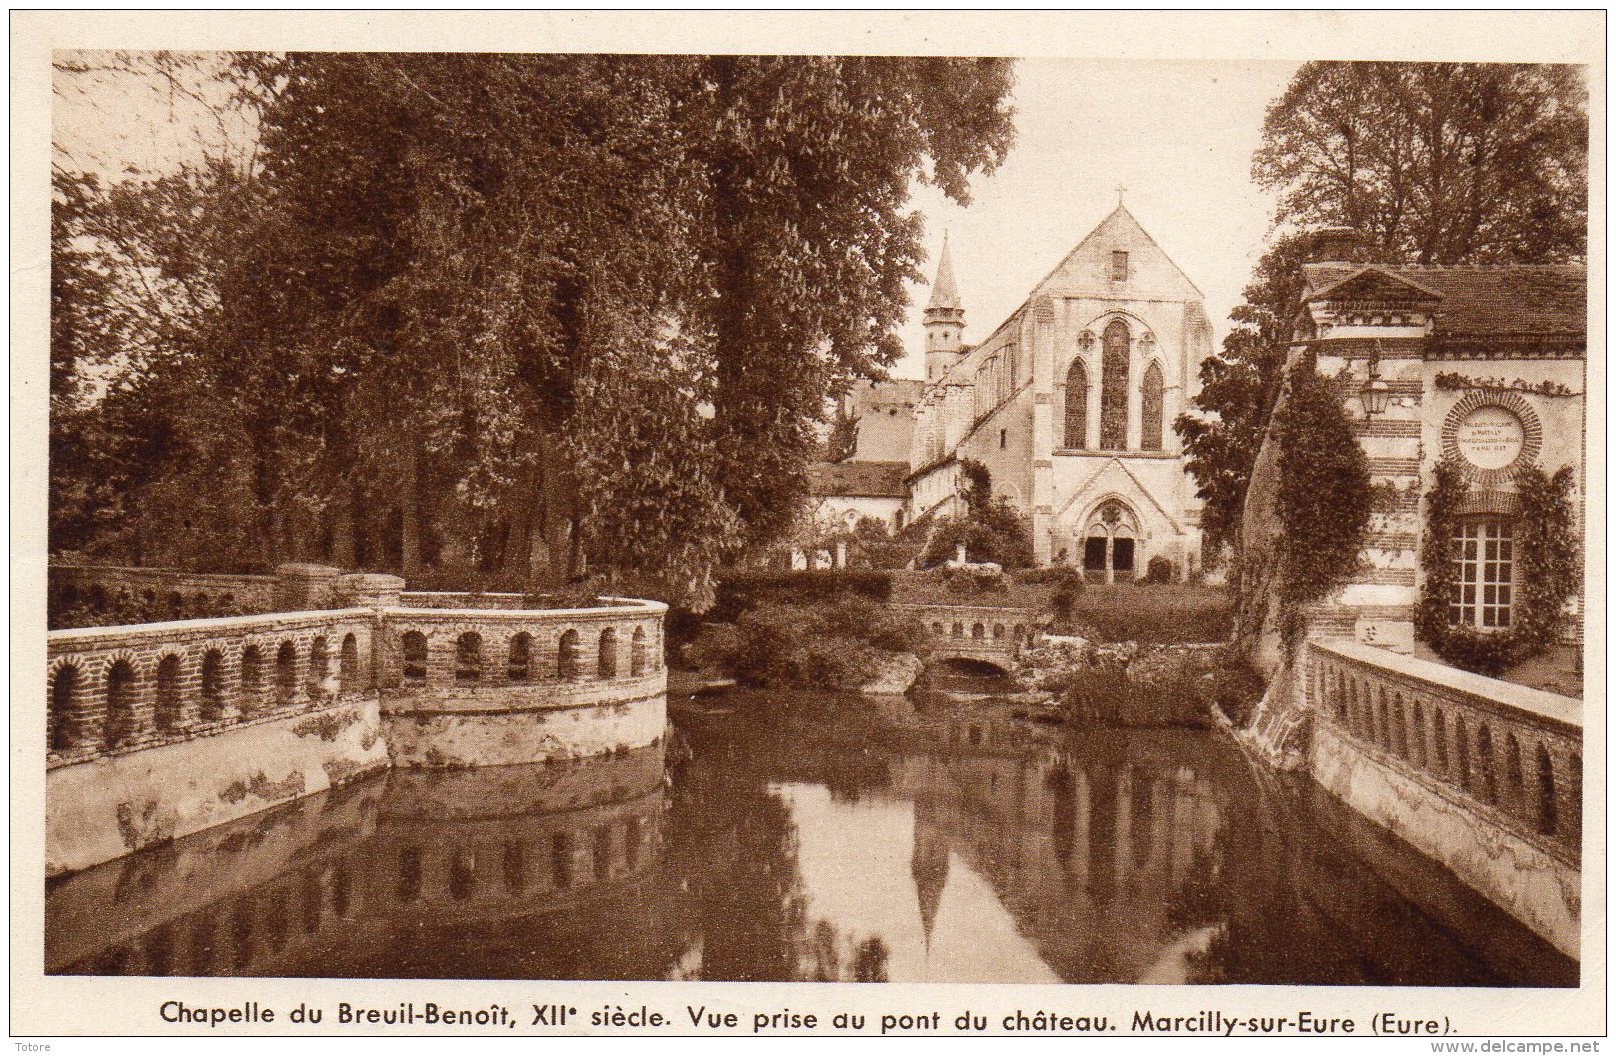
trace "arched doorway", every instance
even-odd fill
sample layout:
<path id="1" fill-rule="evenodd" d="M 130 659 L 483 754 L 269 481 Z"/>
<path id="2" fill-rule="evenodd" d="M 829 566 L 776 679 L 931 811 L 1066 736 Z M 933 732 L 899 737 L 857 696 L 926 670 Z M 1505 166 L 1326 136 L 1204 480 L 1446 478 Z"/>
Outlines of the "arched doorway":
<path id="1" fill-rule="evenodd" d="M 1081 534 L 1082 564 L 1086 581 L 1097 583 L 1130 582 L 1135 578 L 1137 562 L 1138 519 L 1132 510 L 1120 500 L 1112 499 L 1104 501 L 1092 512 Z"/>

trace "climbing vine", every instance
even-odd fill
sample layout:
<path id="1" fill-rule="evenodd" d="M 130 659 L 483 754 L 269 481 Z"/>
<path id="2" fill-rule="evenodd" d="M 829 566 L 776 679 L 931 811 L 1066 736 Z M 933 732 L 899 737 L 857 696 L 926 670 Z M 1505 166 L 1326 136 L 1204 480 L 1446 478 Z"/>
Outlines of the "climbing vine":
<path id="1" fill-rule="evenodd" d="M 1291 367 L 1288 392 L 1276 415 L 1274 429 L 1279 452 L 1277 510 L 1282 532 L 1277 544 L 1280 570 L 1277 594 L 1282 631 L 1287 643 L 1296 639 L 1303 628 L 1301 614 L 1304 605 L 1324 599 L 1356 572 L 1371 512 L 1372 494 L 1367 460 L 1331 381 L 1318 373 L 1314 355 L 1308 351 Z"/>
<path id="2" fill-rule="evenodd" d="M 1486 630 L 1450 620 L 1450 601 L 1458 584 L 1459 568 L 1454 560 L 1453 541 L 1469 486 L 1460 467 L 1449 459 L 1438 465 L 1433 486 L 1426 496 L 1426 523 L 1421 550 L 1423 585 L 1415 619 L 1416 635 L 1444 659 L 1460 668 L 1495 677 L 1514 664 L 1542 652 L 1557 640 L 1566 621 L 1565 606 L 1577 589 L 1582 573 L 1572 497 L 1574 475 L 1570 466 L 1563 467 L 1551 477 L 1532 466 L 1515 473 L 1521 512 L 1515 519 L 1514 580 L 1510 627 Z"/>

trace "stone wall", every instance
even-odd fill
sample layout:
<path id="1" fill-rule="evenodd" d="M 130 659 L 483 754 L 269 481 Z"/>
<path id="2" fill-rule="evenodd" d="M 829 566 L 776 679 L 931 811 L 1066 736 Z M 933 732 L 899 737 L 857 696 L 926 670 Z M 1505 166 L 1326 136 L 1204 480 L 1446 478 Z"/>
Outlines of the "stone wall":
<path id="1" fill-rule="evenodd" d="M 1578 956 L 1580 940 L 1582 813 L 1582 727 L 1579 701 L 1497 681 L 1350 641 L 1309 642 L 1302 690 L 1314 720 L 1309 761 L 1314 779 L 1335 796 L 1454 871 L 1464 881 L 1572 957 Z"/>
<path id="2" fill-rule="evenodd" d="M 449 766 L 495 765 L 604 754 L 657 743 L 666 731 L 666 675 L 662 658 L 660 602 L 618 603 L 596 608 L 510 611 L 403 608 L 385 610 L 381 678 L 386 691 L 384 710 L 388 744 L 396 766 Z"/>
<path id="3" fill-rule="evenodd" d="M 48 858 L 51 874 L 75 870 L 341 783 L 389 763 L 406 766 L 498 765 L 605 754 L 661 743 L 666 724 L 661 603 L 612 599 L 587 609 L 419 608 L 400 606 L 396 577 L 332 576 L 305 576 L 334 599 L 363 599 L 370 604 L 349 608 L 51 632 L 49 637 L 45 712 Z"/>
<path id="4" fill-rule="evenodd" d="M 51 564 L 48 571 L 47 601 L 51 613 L 63 612 L 83 606 L 103 612 L 121 601 L 144 608 L 155 617 L 179 619 L 272 612 L 276 606 L 276 577 L 268 575 L 234 575 L 194 573 L 176 570 L 90 565 Z"/>
<path id="5" fill-rule="evenodd" d="M 46 792 L 46 875 L 73 871 L 264 810 L 388 766 L 376 697 L 368 696 L 303 711 L 250 721 L 204 736 L 58 767 L 48 773 Z"/>

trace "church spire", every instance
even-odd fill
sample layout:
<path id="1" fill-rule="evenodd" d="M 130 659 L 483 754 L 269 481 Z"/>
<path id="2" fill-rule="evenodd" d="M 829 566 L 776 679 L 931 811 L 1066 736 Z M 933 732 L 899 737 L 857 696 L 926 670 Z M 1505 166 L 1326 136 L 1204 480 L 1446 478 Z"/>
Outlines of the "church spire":
<path id="1" fill-rule="evenodd" d="M 937 915 L 950 870 L 950 854 L 947 844 L 938 834 L 928 831 L 929 826 L 924 826 L 918 803 L 915 809 L 915 823 L 911 862 L 911 875 L 914 880 L 924 939 L 928 954 Z"/>
<path id="2" fill-rule="evenodd" d="M 939 381 L 960 357 L 964 317 L 951 262 L 947 231 L 929 301 L 924 311 L 924 326 L 926 333 L 926 360 L 928 381 Z"/>
<path id="3" fill-rule="evenodd" d="M 937 310 L 962 311 L 951 261 L 947 231 L 941 252 L 936 277 L 932 285 L 931 297 L 927 306 L 927 313 Z"/>

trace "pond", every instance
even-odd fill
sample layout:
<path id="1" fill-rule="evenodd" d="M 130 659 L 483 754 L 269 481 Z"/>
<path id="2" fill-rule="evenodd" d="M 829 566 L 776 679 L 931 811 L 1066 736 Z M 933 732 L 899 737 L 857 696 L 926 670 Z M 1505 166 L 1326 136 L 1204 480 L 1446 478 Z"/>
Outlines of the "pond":
<path id="1" fill-rule="evenodd" d="M 656 747 L 587 762 L 450 772 L 398 771 L 60 879 L 47 886 L 46 965 L 50 973 L 374 977 L 1576 986 L 1578 967 L 1428 860 L 1311 787 L 1252 765 L 1227 737 L 1208 731 L 1071 729 L 1030 724 L 993 701 L 872 701 L 819 694 L 736 691 L 670 706 L 670 734 Z"/>

